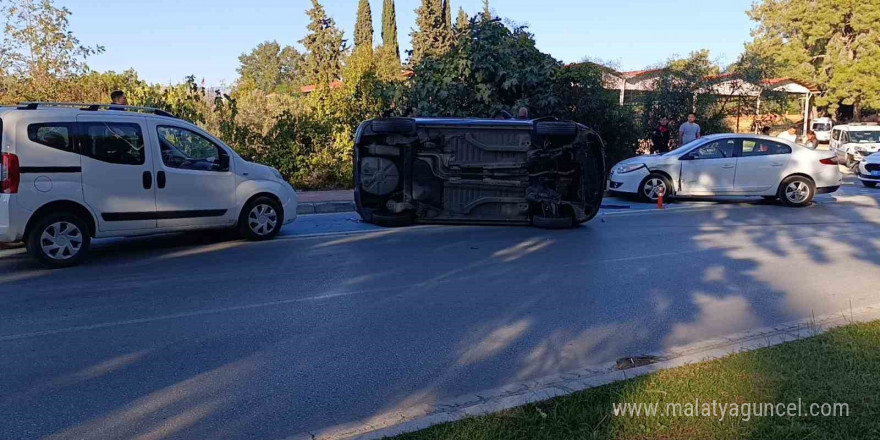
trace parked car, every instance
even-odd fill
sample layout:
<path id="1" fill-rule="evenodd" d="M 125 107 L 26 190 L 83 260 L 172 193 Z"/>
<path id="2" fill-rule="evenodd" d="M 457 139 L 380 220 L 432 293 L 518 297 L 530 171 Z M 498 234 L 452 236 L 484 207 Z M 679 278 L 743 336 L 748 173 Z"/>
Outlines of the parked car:
<path id="1" fill-rule="evenodd" d="M 0 197 L 0 242 L 25 241 L 28 253 L 49 267 L 62 267 L 76 264 L 87 254 L 92 238 L 141 235 L 194 229 L 237 228 L 245 238 L 260 240 L 273 238 L 283 225 L 296 219 L 297 195 L 276 169 L 245 161 L 224 143 L 192 124 L 155 109 L 132 107 L 76 104 L 27 103 L 0 109 L 0 129 L 2 133 L 2 193 Z"/>
<path id="2" fill-rule="evenodd" d="M 786 205 L 799 207 L 808 205 L 816 194 L 835 192 L 842 183 L 842 176 L 830 152 L 812 150 L 788 141 L 761 135 L 718 134 L 704 137 L 665 154 L 630 158 L 616 165 L 611 171 L 608 189 L 613 192 L 637 195 L 646 201 L 656 201 L 660 192 L 672 197 L 734 195 L 741 196 L 760 196 L 770 199 L 779 199 Z"/>
<path id="3" fill-rule="evenodd" d="M 816 133 L 817 140 L 822 143 L 829 143 L 831 138 L 831 133 L 833 122 L 830 118 L 825 117 L 821 118 L 817 118 L 813 120 L 809 128 Z"/>
<path id="4" fill-rule="evenodd" d="M 867 187 L 873 188 L 880 184 L 880 153 L 875 153 L 866 157 L 859 163 L 858 170 L 858 179 Z"/>
<path id="5" fill-rule="evenodd" d="M 589 220 L 598 213 L 603 195 L 605 177 L 604 144 L 594 131 L 580 124 L 550 120 L 494 120 L 478 119 L 390 118 L 366 121 L 357 129 L 354 159 L 356 208 L 364 221 L 386 226 L 400 226 L 415 223 L 527 224 L 547 228 L 569 228 Z"/>
<path id="6" fill-rule="evenodd" d="M 877 124 L 857 123 L 842 125 L 835 126 L 832 130 L 832 137 L 830 143 L 830 149 L 835 155 L 839 163 L 845 165 L 849 168 L 854 169 L 863 158 L 879 151 L 880 149 L 880 128 Z"/>

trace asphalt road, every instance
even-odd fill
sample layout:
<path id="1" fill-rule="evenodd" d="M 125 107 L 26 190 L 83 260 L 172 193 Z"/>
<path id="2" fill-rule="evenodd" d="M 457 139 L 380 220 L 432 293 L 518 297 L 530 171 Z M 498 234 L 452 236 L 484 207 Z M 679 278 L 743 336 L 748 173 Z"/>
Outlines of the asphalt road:
<path id="1" fill-rule="evenodd" d="M 411 405 L 437 402 L 463 395 L 772 324 L 880 303 L 880 189 L 872 194 L 850 184 L 839 196 L 825 196 L 809 208 L 795 209 L 754 201 L 743 203 L 678 203 L 661 213 L 646 205 L 610 210 L 576 231 L 548 231 L 516 227 L 423 226 L 403 229 L 380 229 L 358 223 L 352 213 L 303 217 L 276 241 L 259 244 L 180 235 L 97 242 L 95 255 L 83 266 L 53 272 L 41 270 L 20 253 L 0 251 L 0 438 L 145 438 L 278 439 L 368 419 Z"/>

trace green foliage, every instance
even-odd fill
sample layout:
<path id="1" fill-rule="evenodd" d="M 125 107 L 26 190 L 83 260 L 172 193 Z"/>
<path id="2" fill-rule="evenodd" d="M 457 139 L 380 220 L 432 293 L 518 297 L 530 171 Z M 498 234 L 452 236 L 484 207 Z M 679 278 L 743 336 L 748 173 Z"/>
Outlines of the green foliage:
<path id="1" fill-rule="evenodd" d="M 442 56 L 450 50 L 453 44 L 453 38 L 450 27 L 446 23 L 444 8 L 445 0 L 422 0 L 422 4 L 416 11 L 417 16 L 416 21 L 417 30 L 412 32 L 412 49 L 409 62 L 412 65 L 418 65 L 423 59 Z"/>
<path id="2" fill-rule="evenodd" d="M 454 29 L 458 32 L 463 30 L 468 27 L 469 23 L 469 18 L 463 8 L 459 8 L 458 15 L 456 20 Z"/>
<path id="3" fill-rule="evenodd" d="M 306 11 L 311 20 L 308 26 L 309 34 L 300 42 L 307 50 L 304 65 L 304 74 L 306 81 L 310 84 L 327 84 L 340 78 L 343 59 L 346 52 L 345 42 L 342 31 L 336 27 L 334 20 L 328 16 L 322 5 L 316 0 L 312 0 L 312 8 Z"/>
<path id="4" fill-rule="evenodd" d="M 413 90 L 413 100 L 421 116 L 490 116 L 499 109 L 510 109 L 523 105 L 531 107 L 534 114 L 551 114 L 558 102 L 557 96 L 551 92 L 560 63 L 537 49 L 532 35 L 523 27 L 509 28 L 497 20 L 491 21 L 479 20 L 474 18 L 466 29 L 456 35 L 452 50 L 442 56 L 426 59 L 414 66 L 415 76 Z"/>
<path id="5" fill-rule="evenodd" d="M 748 15 L 759 24 L 754 32 L 755 40 L 747 46 L 748 52 L 771 57 L 782 67 L 780 74 L 816 84 L 823 93 L 815 101 L 820 106 L 827 106 L 833 114 L 841 104 L 853 106 L 854 115 L 857 119 L 864 109 L 880 110 L 880 49 L 880 0 L 857 1 L 843 0 L 763 0 L 754 4 Z"/>
<path id="6" fill-rule="evenodd" d="M 444 18 L 444 25 L 448 33 L 451 33 L 453 29 L 453 24 L 451 10 L 451 0 L 443 0 Z"/>
<path id="7" fill-rule="evenodd" d="M 368 0 L 360 0 L 359 3 L 357 13 L 357 20 L 355 26 L 354 39 L 355 49 L 358 50 L 362 49 L 371 51 L 373 46 L 373 35 L 372 14 L 369 2 Z"/>
<path id="8" fill-rule="evenodd" d="M 382 46 L 388 58 L 393 55 L 398 65 L 400 64 L 400 55 L 396 17 L 396 12 L 394 0 L 384 0 L 383 7 L 382 34 Z"/>
<path id="9" fill-rule="evenodd" d="M 292 91 L 300 82 L 301 69 L 304 57 L 294 48 L 289 46 L 282 47 L 275 41 L 260 43 L 255 49 L 248 54 L 242 54 L 239 58 L 240 65 L 238 69 L 239 76 L 238 88 L 246 90 L 255 89 L 268 94 L 273 92 L 286 93 Z"/>

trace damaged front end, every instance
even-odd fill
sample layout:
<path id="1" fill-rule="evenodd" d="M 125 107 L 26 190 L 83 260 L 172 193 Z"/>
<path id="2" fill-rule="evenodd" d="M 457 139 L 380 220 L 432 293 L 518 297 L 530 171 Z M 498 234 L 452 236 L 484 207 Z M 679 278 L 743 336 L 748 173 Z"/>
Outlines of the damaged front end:
<path id="1" fill-rule="evenodd" d="M 424 119 L 380 119 L 366 122 L 359 127 L 355 151 L 355 199 L 359 213 L 365 221 L 379 224 L 400 225 L 416 222 L 435 223 L 530 224 L 546 227 L 570 227 L 584 222 L 595 216 L 601 203 L 605 180 L 604 145 L 596 133 L 580 124 L 552 121 L 515 121 Z"/>

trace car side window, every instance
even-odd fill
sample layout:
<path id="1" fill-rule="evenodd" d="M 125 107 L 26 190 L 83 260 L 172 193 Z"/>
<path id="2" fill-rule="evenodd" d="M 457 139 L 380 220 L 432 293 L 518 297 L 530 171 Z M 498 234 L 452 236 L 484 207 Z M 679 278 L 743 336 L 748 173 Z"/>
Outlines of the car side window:
<path id="1" fill-rule="evenodd" d="M 220 160 L 229 156 L 222 148 L 200 134 L 184 128 L 169 126 L 159 126 L 157 129 L 159 138 L 161 155 L 164 165 L 172 168 L 207 171 L 228 171 L 228 160 Z"/>
<path id="2" fill-rule="evenodd" d="M 72 124 L 64 123 L 39 123 L 28 125 L 27 130 L 29 140 L 36 143 L 64 151 L 73 152 L 74 149 L 72 140 L 73 136 Z"/>
<path id="3" fill-rule="evenodd" d="M 743 139 L 742 157 L 747 157 L 773 155 L 791 154 L 792 150 L 789 146 L 779 143 L 765 140 L 753 139 Z"/>
<path id="4" fill-rule="evenodd" d="M 736 141 L 733 139 L 722 139 L 704 145 L 692 151 L 689 155 L 692 159 L 698 160 L 711 159 L 720 159 L 733 157 L 733 154 Z"/>
<path id="5" fill-rule="evenodd" d="M 850 142 L 848 133 L 846 132 L 841 132 L 840 137 L 840 142 L 845 144 Z"/>
<path id="6" fill-rule="evenodd" d="M 832 139 L 836 141 L 837 140 L 839 140 L 840 136 L 840 130 L 833 130 L 832 133 Z"/>
<path id="7" fill-rule="evenodd" d="M 144 137 L 139 124 L 112 122 L 89 122 L 80 124 L 82 130 L 83 154 L 98 160 L 115 164 L 130 165 L 141 165 L 145 163 Z"/>

